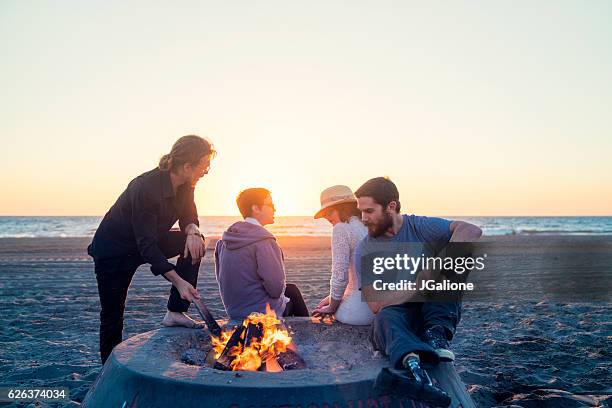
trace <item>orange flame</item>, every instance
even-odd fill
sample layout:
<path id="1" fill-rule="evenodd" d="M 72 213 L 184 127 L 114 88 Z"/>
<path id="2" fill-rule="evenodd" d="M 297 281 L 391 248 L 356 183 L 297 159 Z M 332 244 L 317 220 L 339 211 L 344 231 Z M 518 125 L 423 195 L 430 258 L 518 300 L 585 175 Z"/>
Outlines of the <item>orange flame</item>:
<path id="1" fill-rule="evenodd" d="M 219 358 L 231 336 L 233 331 L 230 329 L 224 329 L 221 334 L 221 337 L 211 336 L 212 345 L 215 352 L 215 360 Z"/>
<path id="2" fill-rule="evenodd" d="M 243 326 L 247 327 L 249 323 L 254 324 L 262 323 L 263 327 L 263 335 L 261 339 L 254 339 L 249 346 L 245 347 L 241 345 L 230 350 L 230 355 L 234 358 L 231 364 L 232 371 L 240 370 L 257 371 L 263 362 L 285 351 L 292 340 L 288 332 L 281 324 L 274 311 L 270 309 L 269 305 L 266 305 L 266 314 L 255 312 L 250 314 L 243 322 Z M 215 359 L 218 359 L 223 351 L 233 332 L 233 329 L 225 329 L 219 337 L 212 336 L 212 343 L 215 354 Z"/>

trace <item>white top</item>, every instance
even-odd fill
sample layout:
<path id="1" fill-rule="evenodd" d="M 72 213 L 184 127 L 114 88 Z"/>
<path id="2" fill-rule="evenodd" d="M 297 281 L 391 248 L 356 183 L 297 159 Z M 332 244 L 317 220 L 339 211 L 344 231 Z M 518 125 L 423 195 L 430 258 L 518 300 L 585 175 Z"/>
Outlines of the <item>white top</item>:
<path id="1" fill-rule="evenodd" d="M 252 217 L 246 217 L 245 220 L 245 222 L 255 225 L 262 226 L 260 222 L 256 219 Z"/>
<path id="2" fill-rule="evenodd" d="M 354 265 L 354 256 L 356 247 L 360 240 L 364 238 L 367 233 L 367 229 L 357 217 L 354 216 L 350 218 L 348 223 L 341 222 L 335 225 L 332 231 L 332 267 L 330 283 L 330 295 L 332 299 L 341 300 L 352 292 L 358 289 L 358 279 Z"/>

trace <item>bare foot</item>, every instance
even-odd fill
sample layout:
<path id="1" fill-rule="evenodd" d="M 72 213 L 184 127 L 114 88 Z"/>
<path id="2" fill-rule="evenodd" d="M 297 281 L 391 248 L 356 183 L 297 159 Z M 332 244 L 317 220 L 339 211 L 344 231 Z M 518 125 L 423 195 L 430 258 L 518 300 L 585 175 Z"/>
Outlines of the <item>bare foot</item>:
<path id="1" fill-rule="evenodd" d="M 194 320 L 184 313 L 175 312 L 167 311 L 167 312 L 162 321 L 162 325 L 168 327 L 175 327 L 177 326 L 191 328 L 202 328 L 204 327 L 203 323 L 200 323 Z"/>

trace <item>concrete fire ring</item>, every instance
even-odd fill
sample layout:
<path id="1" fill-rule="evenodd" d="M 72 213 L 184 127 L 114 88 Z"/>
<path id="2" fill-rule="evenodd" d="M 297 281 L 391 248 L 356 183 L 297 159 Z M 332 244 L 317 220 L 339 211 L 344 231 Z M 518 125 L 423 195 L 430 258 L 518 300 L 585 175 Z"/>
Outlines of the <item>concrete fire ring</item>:
<path id="1" fill-rule="evenodd" d="M 292 318 L 285 320 L 300 354 L 307 364 L 307 369 L 281 372 L 219 371 L 185 358 L 189 355 L 199 355 L 203 359 L 210 346 L 208 331 L 182 328 L 162 328 L 131 337 L 116 347 L 82 403 L 86 407 L 237 407 L 334 407 L 374 407 L 413 406 L 408 402 L 401 402 L 388 396 L 375 396 L 372 390 L 373 381 L 381 368 L 387 365 L 387 359 L 373 353 L 368 339 L 370 327 L 344 325 L 339 323 L 325 324 L 309 318 Z M 451 364 L 447 362 L 437 376 L 448 377 L 450 369 L 451 381 L 460 383 L 449 386 L 465 393 L 452 406 L 461 406 L 459 400 L 465 400 L 466 392 Z M 463 407 L 473 406 L 463 401 Z"/>

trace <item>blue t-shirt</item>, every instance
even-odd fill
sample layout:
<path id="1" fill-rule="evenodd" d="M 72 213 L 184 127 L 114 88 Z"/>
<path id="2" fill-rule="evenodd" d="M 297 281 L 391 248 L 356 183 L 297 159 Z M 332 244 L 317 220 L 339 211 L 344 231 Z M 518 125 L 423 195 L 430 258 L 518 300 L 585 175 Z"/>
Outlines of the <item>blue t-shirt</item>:
<path id="1" fill-rule="evenodd" d="M 390 236 L 383 235 L 379 237 L 375 238 L 368 236 L 364 237 L 364 241 L 375 242 L 384 242 L 388 241 L 401 242 L 441 242 L 448 243 L 451 237 L 450 225 L 452 221 L 442 218 L 411 215 L 404 214 L 402 226 L 396 235 Z"/>
<path id="2" fill-rule="evenodd" d="M 437 245 L 433 252 L 436 252 L 449 242 L 452 234 L 450 229 L 450 225 L 452 221 L 444 218 L 409 215 L 404 214 L 402 226 L 396 235 L 390 236 L 384 235 L 375 238 L 367 235 L 360 241 L 356 248 L 355 253 L 354 264 L 356 268 L 357 275 L 361 280 L 361 254 L 363 250 L 363 246 L 371 242 L 419 242 Z"/>

